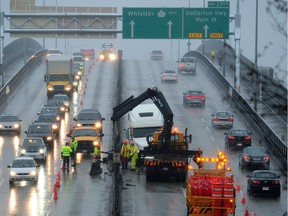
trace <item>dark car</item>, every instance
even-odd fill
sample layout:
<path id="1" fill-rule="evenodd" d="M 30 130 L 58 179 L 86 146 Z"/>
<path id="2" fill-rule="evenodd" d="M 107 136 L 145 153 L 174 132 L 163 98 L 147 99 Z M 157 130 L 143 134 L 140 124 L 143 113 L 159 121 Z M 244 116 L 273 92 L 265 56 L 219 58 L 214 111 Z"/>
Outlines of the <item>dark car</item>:
<path id="1" fill-rule="evenodd" d="M 50 99 L 46 102 L 48 103 L 44 106 L 49 107 L 57 107 L 59 111 L 63 117 L 65 116 L 65 112 L 68 112 L 69 109 L 66 107 L 63 100 L 55 99 Z"/>
<path id="2" fill-rule="evenodd" d="M 60 120 L 64 118 L 63 117 L 62 113 L 59 111 L 58 107 L 46 107 L 42 108 L 40 112 L 36 113 L 39 115 L 51 114 L 55 115 L 57 120 L 60 121 L 62 121 Z"/>
<path id="3" fill-rule="evenodd" d="M 61 122 L 57 116 L 55 114 L 51 113 L 44 113 L 40 115 L 39 115 L 38 119 L 35 121 L 38 122 L 50 123 L 52 127 L 53 132 L 57 135 L 55 136 L 59 136 L 60 130 Z"/>
<path id="4" fill-rule="evenodd" d="M 248 166 L 253 167 L 264 167 L 265 169 L 269 169 L 270 165 L 270 156 L 264 147 L 245 147 L 242 152 L 239 156 L 239 165 L 242 171 L 243 170 Z"/>
<path id="5" fill-rule="evenodd" d="M 226 111 L 218 111 L 213 114 L 211 114 L 212 118 L 212 127 L 225 128 L 232 128 L 233 126 L 234 119 L 232 118 L 234 117 L 230 112 Z"/>
<path id="6" fill-rule="evenodd" d="M 183 104 L 184 106 L 189 105 L 200 105 L 204 106 L 205 105 L 206 97 L 204 92 L 197 90 L 189 90 L 184 93 L 183 94 Z"/>
<path id="7" fill-rule="evenodd" d="M 252 142 L 251 138 L 252 132 L 245 129 L 230 129 L 229 131 L 224 133 L 225 137 L 225 147 L 228 149 L 242 149 L 248 146 L 252 146 Z"/>
<path id="8" fill-rule="evenodd" d="M 11 132 L 15 133 L 20 134 L 21 130 L 21 121 L 18 115 L 10 114 L 2 114 L 0 117 L 0 133 L 3 132 Z"/>
<path id="9" fill-rule="evenodd" d="M 250 175 L 245 176 L 248 177 L 247 182 L 247 192 L 249 196 L 256 194 L 262 194 L 280 197 L 281 193 L 281 186 L 279 178 L 281 177 L 276 173 L 276 172 L 268 170 L 254 170 L 251 175 Z"/>
<path id="10" fill-rule="evenodd" d="M 65 94 L 57 94 L 53 96 L 52 99 L 63 101 L 63 103 L 66 108 L 66 110 L 67 108 L 69 112 L 70 108 L 70 103 L 71 105 L 70 100 L 70 98 Z"/>
<path id="11" fill-rule="evenodd" d="M 102 133 L 102 125 L 105 118 L 102 118 L 100 111 L 96 109 L 82 109 L 79 113 L 76 118 L 72 119 L 76 122 L 76 126 L 78 127 L 83 126 L 92 126 L 97 128 L 100 133 Z"/>
<path id="12" fill-rule="evenodd" d="M 52 127 L 50 123 L 37 122 L 33 122 L 29 127 L 27 131 L 24 132 L 27 134 L 27 137 L 42 137 L 42 138 L 47 145 L 49 147 L 53 147 L 54 141 L 56 136 L 52 129 Z"/>

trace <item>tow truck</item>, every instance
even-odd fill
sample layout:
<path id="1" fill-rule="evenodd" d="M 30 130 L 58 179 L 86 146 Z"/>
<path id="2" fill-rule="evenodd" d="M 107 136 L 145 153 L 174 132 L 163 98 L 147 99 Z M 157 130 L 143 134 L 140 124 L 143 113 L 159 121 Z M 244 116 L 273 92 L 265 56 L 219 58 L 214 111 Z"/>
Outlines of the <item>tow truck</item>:
<path id="1" fill-rule="evenodd" d="M 114 122 L 120 119 L 123 115 L 132 110 L 138 105 L 150 98 L 163 115 L 164 121 L 163 129 L 156 131 L 152 134 L 147 134 L 146 139 L 149 147 L 144 147 L 144 149 L 139 151 L 136 165 L 138 168 L 142 167 L 146 167 L 146 181 L 152 181 L 168 177 L 176 177 L 176 180 L 185 182 L 189 165 L 191 157 L 198 165 L 200 169 L 202 162 L 199 163 L 194 159 L 202 155 L 202 150 L 188 150 L 189 144 L 192 144 L 192 134 L 188 135 L 188 129 L 185 129 L 185 133 L 175 130 L 172 131 L 173 127 L 173 113 L 162 92 L 155 87 L 153 89 L 149 88 L 137 97 L 135 99 L 133 95 L 117 106 L 113 108 L 113 113 L 111 120 Z"/>
<path id="2" fill-rule="evenodd" d="M 115 50 L 112 43 L 107 44 L 103 43 L 105 44 L 102 44 L 101 51 L 99 55 L 99 59 L 102 61 L 112 61 L 116 60 L 116 55 Z"/>

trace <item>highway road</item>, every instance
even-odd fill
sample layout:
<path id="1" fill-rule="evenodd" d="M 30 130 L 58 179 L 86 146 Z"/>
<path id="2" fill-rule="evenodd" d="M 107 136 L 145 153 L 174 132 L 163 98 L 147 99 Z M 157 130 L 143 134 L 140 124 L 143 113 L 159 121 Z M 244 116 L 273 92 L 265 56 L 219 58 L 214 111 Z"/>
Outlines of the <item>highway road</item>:
<path id="1" fill-rule="evenodd" d="M 18 143 L 26 136 L 24 132 L 35 118 L 42 105 L 46 103 L 46 93 L 44 80 L 45 64 L 41 64 L 30 76 L 26 78 L 4 107 L 3 112 L 16 113 L 21 117 L 23 125 L 20 137 L 4 134 L 0 139 L 0 161 L 1 165 L 0 176 L 0 186 L 2 213 L 5 215 L 110 215 L 110 197 L 112 178 L 106 167 L 103 163 L 103 173 L 99 176 L 91 177 L 89 173 L 92 157 L 80 155 L 77 158 L 78 165 L 68 173 L 63 173 L 60 169 L 60 149 L 66 140 L 66 135 L 72 122 L 72 117 L 76 115 L 81 108 L 98 108 L 105 118 L 104 125 L 103 149 L 108 150 L 112 148 L 112 124 L 110 120 L 117 95 L 115 91 L 117 76 L 114 62 L 97 62 L 93 65 L 90 61 L 91 64 L 86 64 L 86 74 L 82 79 L 81 88 L 78 93 L 73 95 L 73 107 L 70 114 L 66 114 L 65 119 L 62 123 L 62 128 L 59 139 L 54 143 L 54 148 L 50 150 L 46 163 L 40 163 L 38 184 L 34 186 L 26 182 L 16 183 L 13 187 L 9 186 L 7 166 L 18 152 Z M 188 128 L 193 137 L 192 148 L 201 147 L 205 156 L 215 157 L 218 149 L 224 150 L 224 133 L 227 130 L 211 128 L 211 114 L 217 110 L 228 110 L 235 115 L 235 127 L 246 128 L 235 109 L 222 99 L 220 91 L 207 76 L 207 72 L 200 67 L 195 76 L 180 75 L 178 83 L 160 83 L 160 72 L 164 69 L 172 68 L 176 69 L 176 63 L 167 61 L 157 61 L 123 60 L 123 73 L 124 87 L 123 96 L 124 100 L 132 95 L 137 96 L 149 87 L 157 86 L 164 94 L 174 114 L 174 125 L 181 130 Z M 182 183 L 173 182 L 159 182 L 147 183 L 144 175 L 138 175 L 126 170 L 123 174 L 123 215 L 127 216 L 134 215 L 164 215 L 173 216 L 186 215 L 185 190 Z M 252 171 L 241 171 L 238 167 L 238 152 L 228 152 L 228 159 L 237 183 L 240 183 L 241 189 L 237 194 L 237 202 L 236 215 L 243 215 L 247 206 L 250 211 L 262 216 L 281 215 L 287 210 L 287 190 L 282 188 L 281 199 L 254 197 L 246 197 L 246 203 L 241 203 L 242 197 L 246 195 L 246 175 Z M 206 93 L 207 99 L 205 107 L 183 107 L 182 102 L 182 93 L 188 89 L 200 89 Z M 61 174 L 61 185 L 58 191 L 58 199 L 54 199 L 53 189 L 59 170 Z M 272 155 L 271 168 L 281 174 L 279 168 L 274 164 Z M 258 141 L 253 138 L 253 145 L 258 145 Z"/>

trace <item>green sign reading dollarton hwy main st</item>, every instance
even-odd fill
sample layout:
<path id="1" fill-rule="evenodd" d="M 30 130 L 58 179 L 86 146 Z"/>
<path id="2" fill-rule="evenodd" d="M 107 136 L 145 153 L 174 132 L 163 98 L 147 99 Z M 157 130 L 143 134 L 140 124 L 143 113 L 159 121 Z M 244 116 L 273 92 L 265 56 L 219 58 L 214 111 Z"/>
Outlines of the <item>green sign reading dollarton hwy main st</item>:
<path id="1" fill-rule="evenodd" d="M 122 14 L 123 20 L 122 29 L 123 39 L 225 39 L 229 38 L 229 8 L 123 8 Z"/>

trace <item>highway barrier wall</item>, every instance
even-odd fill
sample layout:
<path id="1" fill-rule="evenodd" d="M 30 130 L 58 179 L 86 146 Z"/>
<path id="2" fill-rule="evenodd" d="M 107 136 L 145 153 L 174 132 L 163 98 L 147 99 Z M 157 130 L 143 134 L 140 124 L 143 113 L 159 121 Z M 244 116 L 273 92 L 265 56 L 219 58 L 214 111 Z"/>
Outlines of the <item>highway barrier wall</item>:
<path id="1" fill-rule="evenodd" d="M 287 145 L 283 142 L 279 136 L 275 134 L 273 130 L 267 124 L 253 109 L 247 102 L 230 84 L 218 69 L 214 65 L 208 58 L 201 53 L 197 51 L 190 51 L 185 55 L 196 57 L 201 65 L 203 65 L 208 73 L 220 88 L 225 98 L 239 111 L 240 115 L 242 115 L 246 122 L 253 130 L 257 134 L 262 145 L 266 146 L 275 156 L 275 160 L 276 162 L 286 176 L 287 170 Z"/>

